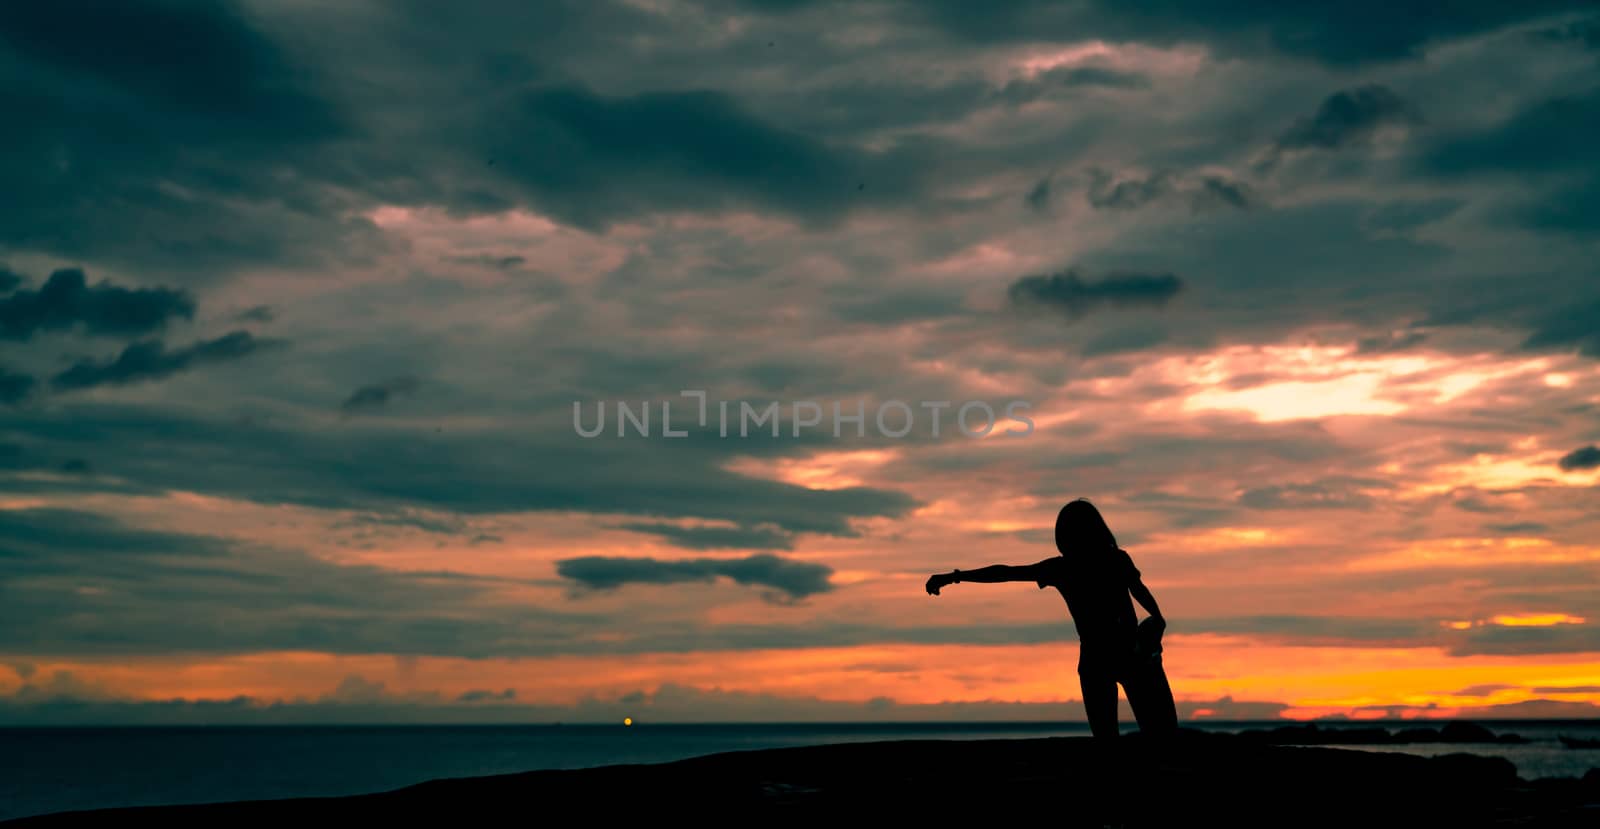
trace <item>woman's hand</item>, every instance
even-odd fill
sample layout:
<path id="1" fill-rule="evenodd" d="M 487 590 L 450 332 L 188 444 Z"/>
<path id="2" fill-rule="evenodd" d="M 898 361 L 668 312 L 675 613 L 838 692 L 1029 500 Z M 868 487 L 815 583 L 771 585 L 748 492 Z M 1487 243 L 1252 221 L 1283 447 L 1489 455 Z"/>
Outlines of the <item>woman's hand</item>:
<path id="1" fill-rule="evenodd" d="M 930 577 L 926 583 L 926 590 L 931 595 L 939 595 L 940 589 L 955 582 L 955 578 L 953 574 L 935 574 Z"/>
<path id="2" fill-rule="evenodd" d="M 1149 656 L 1161 653 L 1163 649 L 1161 641 L 1166 625 L 1164 618 L 1160 616 L 1152 615 L 1138 624 L 1136 630 L 1136 652 L 1142 655 Z"/>

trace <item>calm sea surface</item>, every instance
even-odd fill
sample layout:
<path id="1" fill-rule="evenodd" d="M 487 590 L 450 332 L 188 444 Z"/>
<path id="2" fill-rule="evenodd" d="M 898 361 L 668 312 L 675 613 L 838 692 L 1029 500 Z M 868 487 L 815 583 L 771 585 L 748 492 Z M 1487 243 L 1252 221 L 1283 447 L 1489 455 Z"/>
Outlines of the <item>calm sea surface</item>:
<path id="1" fill-rule="evenodd" d="M 0 728 L 0 820 L 58 811 L 123 806 L 337 795 L 388 790 L 431 779 L 618 764 L 663 762 L 724 751 L 877 740 L 1026 738 L 1087 735 L 1086 726 L 1074 723 L 954 724 L 622 725 L 257 727 Z M 1463 751 L 1502 756 L 1516 764 L 1522 777 L 1577 776 L 1600 763 L 1600 750 L 1563 748 L 1557 735 L 1600 739 L 1600 720 L 1483 722 L 1496 733 L 1515 732 L 1533 739 L 1526 745 L 1417 745 L 1361 749 L 1433 754 Z M 1196 726 L 1216 732 L 1265 727 L 1283 723 L 1209 723 Z M 1363 722 L 1360 726 L 1402 724 Z"/>

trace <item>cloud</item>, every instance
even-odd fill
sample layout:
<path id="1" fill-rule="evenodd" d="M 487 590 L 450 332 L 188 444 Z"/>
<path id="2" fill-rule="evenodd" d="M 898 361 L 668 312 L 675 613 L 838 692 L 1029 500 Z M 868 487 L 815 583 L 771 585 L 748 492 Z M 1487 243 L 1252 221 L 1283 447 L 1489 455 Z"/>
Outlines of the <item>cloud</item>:
<path id="1" fill-rule="evenodd" d="M 1193 198 L 1196 209 L 1203 209 L 1209 206 L 1216 205 L 1240 209 L 1249 209 L 1255 205 L 1256 197 L 1249 186 L 1242 182 L 1218 176 L 1205 176 L 1200 179 L 1200 185 Z"/>
<path id="2" fill-rule="evenodd" d="M 0 98 L 10 120 L 30 126 L 0 137 L 0 177 L 7 181 L 11 196 L 0 207 L 0 243 L 79 260 L 109 261 L 205 275 L 248 260 L 292 261 L 353 229 L 325 182 L 336 169 L 313 160 L 312 149 L 345 129 L 333 107 L 320 96 L 318 72 L 293 57 L 261 29 L 261 20 L 235 3 L 195 4 L 140 0 L 107 8 L 90 0 L 70 0 L 29 7 L 8 6 L 0 12 L 0 71 L 6 91 Z"/>
<path id="3" fill-rule="evenodd" d="M 993 94 L 993 99 L 1014 106 L 1049 98 L 1066 90 L 1085 87 L 1101 87 L 1115 89 L 1141 89 L 1149 87 L 1149 80 L 1143 75 L 1094 66 L 1063 66 L 1047 70 L 1029 78 L 1012 80 Z"/>
<path id="4" fill-rule="evenodd" d="M 1515 172 L 1532 173 L 1579 169 L 1591 171 L 1600 159 L 1600 148 L 1585 138 L 1600 128 L 1600 88 L 1592 88 L 1581 93 L 1552 97 L 1524 107 L 1506 118 L 1481 129 L 1465 130 L 1445 136 L 1429 147 L 1420 159 L 1423 171 L 1438 176 Z"/>
<path id="5" fill-rule="evenodd" d="M 975 4 L 958 0 L 905 1 L 889 4 L 908 19 L 927 22 L 952 38 L 975 42 L 1132 41 L 1160 44 L 1202 44 L 1226 56 L 1254 57 L 1284 55 L 1339 67 L 1418 58 L 1429 43 L 1443 38 L 1463 37 L 1566 10 L 1583 8 L 1583 0 L 1541 0 L 1522 5 L 1483 0 L 1454 4 L 1440 14 L 1427 7 L 1368 0 L 1343 4 L 1336 10 L 1290 3 L 1179 3 L 1148 6 L 1103 0 L 1066 4 L 1037 0 Z"/>
<path id="6" fill-rule="evenodd" d="M 248 331 L 238 330 L 212 340 L 199 341 L 169 352 L 159 340 L 142 341 L 126 346 L 115 360 L 102 363 L 90 360 L 82 360 L 52 378 L 52 387 L 64 391 L 81 390 L 103 385 L 121 385 L 160 379 L 199 365 L 232 361 L 244 358 L 260 350 L 278 345 L 281 341 L 256 339 Z"/>
<path id="7" fill-rule="evenodd" d="M 1087 198 L 1090 204 L 1096 208 L 1117 209 L 1135 209 L 1172 192 L 1175 186 L 1173 173 L 1162 171 L 1155 172 L 1144 178 L 1131 178 L 1115 181 L 1109 173 L 1098 169 L 1091 172 L 1091 184 L 1087 192 Z"/>
<path id="8" fill-rule="evenodd" d="M 1517 689 L 1521 686 L 1502 684 L 1481 684 L 1459 689 L 1449 693 L 1449 695 L 1479 697 L 1485 697 L 1501 691 Z"/>
<path id="9" fill-rule="evenodd" d="M 1448 197 L 1399 200 L 1379 204 L 1367 214 L 1367 222 L 1369 226 L 1379 230 L 1398 231 L 1412 231 L 1455 215 L 1466 203 L 1463 199 Z"/>
<path id="10" fill-rule="evenodd" d="M 1024 205 L 1035 212 L 1045 212 L 1050 205 L 1052 187 L 1050 178 L 1048 176 L 1039 180 L 1024 197 Z"/>
<path id="11" fill-rule="evenodd" d="M 1600 685 L 1576 685 L 1572 686 L 1541 686 L 1531 689 L 1533 693 L 1548 695 L 1581 694 L 1600 694 Z"/>
<path id="12" fill-rule="evenodd" d="M 1530 322 L 1532 331 L 1523 343 L 1524 348 L 1532 350 L 1551 350 L 1576 351 L 1581 354 L 1592 357 L 1600 357 L 1600 299 L 1589 302 L 1574 301 L 1540 314 Z"/>
<path id="13" fill-rule="evenodd" d="M 1096 283 L 1085 280 L 1076 269 L 1070 268 L 1053 274 L 1025 276 L 1019 279 L 1007 289 L 1012 304 L 1023 307 L 1039 307 L 1053 309 L 1074 317 L 1081 316 L 1101 306 L 1163 306 L 1180 291 L 1183 282 L 1173 274 L 1111 273 Z"/>
<path id="14" fill-rule="evenodd" d="M 1578 653 L 1600 651 L 1600 625 L 1589 623 L 1576 623 L 1544 626 L 1524 626 L 1491 624 L 1475 626 L 1462 632 L 1449 643 L 1449 653 L 1458 656 L 1493 655 L 1540 655 Z"/>
<path id="15" fill-rule="evenodd" d="M 1383 483 L 1375 481 L 1357 481 L 1329 480 L 1312 483 L 1272 485 L 1247 489 L 1239 497 L 1240 504 L 1255 509 L 1271 510 L 1280 509 L 1366 509 L 1372 507 L 1373 499 L 1363 492 L 1363 488 L 1383 488 Z"/>
<path id="16" fill-rule="evenodd" d="M 237 322 L 254 322 L 263 323 L 272 322 L 275 318 L 275 314 L 271 306 L 265 305 L 257 305 L 236 314 L 232 319 Z"/>
<path id="17" fill-rule="evenodd" d="M 16 405 L 27 399 L 32 393 L 36 385 L 35 377 L 25 373 L 15 372 L 0 366 L 0 404 L 9 405 Z"/>
<path id="18" fill-rule="evenodd" d="M 450 256 L 445 259 L 451 263 L 479 266 L 500 270 L 514 270 L 526 264 L 528 260 L 525 256 L 513 254 L 485 254 L 479 254 Z"/>
<path id="19" fill-rule="evenodd" d="M 664 585 L 693 582 L 710 582 L 722 576 L 740 584 L 771 588 L 789 599 L 800 599 L 834 589 L 829 580 L 833 570 L 825 565 L 798 561 L 768 554 L 759 554 L 740 559 L 705 558 L 669 561 L 649 558 L 631 558 L 594 556 L 565 559 L 557 562 L 557 574 L 588 590 L 613 590 L 629 584 Z"/>
<path id="20" fill-rule="evenodd" d="M 302 115 L 309 102 L 286 83 L 288 72 L 282 53 L 228 5 L 195 7 L 158 2 L 128 3 L 109 11 L 91 0 L 67 0 L 40 7 L 10 7 L 0 14 L 9 47 L 32 60 L 173 109 L 220 118 L 230 116 L 264 122 L 274 115 Z M 173 49 L 183 48 L 184 61 L 172 60 Z M 90 18 L 96 25 L 83 25 Z"/>
<path id="21" fill-rule="evenodd" d="M 1591 17 L 1533 33 L 1537 36 L 1559 43 L 1577 43 L 1590 50 L 1600 50 L 1600 17 Z"/>
<path id="22" fill-rule="evenodd" d="M 1373 84 L 1336 92 L 1326 97 L 1312 117 L 1300 119 L 1277 139 L 1276 145 L 1279 150 L 1299 150 L 1308 149 L 1335 150 L 1371 138 L 1380 128 L 1391 125 L 1413 125 L 1422 122 L 1416 107 L 1385 86 Z"/>
<path id="23" fill-rule="evenodd" d="M 1495 533 L 1509 535 L 1540 535 L 1550 532 L 1549 525 L 1539 522 L 1509 522 L 1505 523 L 1490 523 L 1483 525 L 1484 530 Z"/>
<path id="24" fill-rule="evenodd" d="M 138 529 L 98 514 L 54 509 L 0 509 L 0 588 L 9 598 L 0 605 L 0 648 L 10 652 L 65 654 L 179 654 L 301 650 L 348 653 L 488 655 L 495 652 L 582 648 L 575 630 L 605 623 L 595 617 L 496 604 L 489 600 L 497 581 L 442 573 L 402 573 L 366 565 L 338 565 L 301 552 L 209 536 Z"/>
<path id="25" fill-rule="evenodd" d="M 504 702 L 515 700 L 517 696 L 516 689 L 507 688 L 497 692 L 488 690 L 476 689 L 464 692 L 456 698 L 456 702 L 467 703 Z"/>
<path id="26" fill-rule="evenodd" d="M 4 266 L 0 266 L 0 293 L 7 293 L 20 286 L 26 283 L 26 278 L 20 274 L 12 271 Z"/>
<path id="27" fill-rule="evenodd" d="M 1244 210 L 1257 206 L 1258 198 L 1250 187 L 1243 182 L 1220 175 L 1182 175 L 1169 170 L 1158 170 L 1143 177 L 1135 176 L 1118 179 L 1105 170 L 1095 168 L 1090 172 L 1090 185 L 1086 193 L 1087 202 L 1096 209 L 1133 210 L 1174 197 L 1181 197 L 1197 212 L 1220 208 Z"/>
<path id="28" fill-rule="evenodd" d="M 675 545 L 688 549 L 791 549 L 793 545 L 793 535 L 775 528 L 763 527 L 715 527 L 681 526 L 672 524 L 639 522 L 619 525 L 621 529 L 657 535 L 668 540 Z"/>
<path id="29" fill-rule="evenodd" d="M 341 411 L 347 415 L 372 411 L 383 408 L 393 399 L 399 396 L 414 393 L 420 382 L 413 376 L 399 376 L 379 383 L 359 387 L 340 404 Z"/>
<path id="30" fill-rule="evenodd" d="M 475 143 L 484 157 L 494 158 L 497 177 L 534 205 L 562 219 L 584 227 L 599 227 L 620 219 L 667 209 L 715 210 L 752 205 L 809 220 L 830 220 L 857 206 L 911 198 L 918 191 L 915 162 L 891 151 L 873 152 L 832 145 L 767 122 L 747 110 L 736 98 L 718 91 L 654 92 L 620 96 L 604 95 L 577 85 L 537 87 L 482 109 L 466 140 Z"/>
<path id="31" fill-rule="evenodd" d="M 1378 335 L 1363 337 L 1356 342 L 1357 354 L 1380 354 L 1393 353 L 1407 350 L 1426 341 L 1428 335 L 1425 331 L 1408 330 L 1406 331 L 1393 331 Z"/>
<path id="32" fill-rule="evenodd" d="M 172 318 L 192 319 L 196 304 L 186 292 L 164 288 L 129 289 L 103 281 L 90 287 L 83 272 L 77 269 L 62 269 L 54 272 L 39 290 L 20 290 L 0 300 L 0 339 L 27 340 L 40 331 L 62 330 L 80 327 L 88 334 L 111 336 L 134 336 L 159 330 Z"/>
<path id="33" fill-rule="evenodd" d="M 1592 445 L 1574 450 L 1564 456 L 1559 460 L 1558 465 L 1563 471 L 1574 471 L 1587 469 L 1600 468 L 1600 448 Z"/>
<path id="34" fill-rule="evenodd" d="M 734 473 L 726 465 L 740 454 L 764 457 L 807 450 L 818 443 L 765 438 L 729 442 L 701 436 L 684 441 L 581 439 L 572 430 L 570 410 L 542 419 L 530 416 L 505 429 L 429 431 L 343 429 L 332 432 L 295 423 L 248 422 L 225 416 L 197 416 L 161 408 L 85 403 L 47 412 L 22 410 L 0 421 L 0 442 L 16 440 L 56 457 L 90 457 L 107 477 L 81 486 L 108 486 L 124 480 L 140 491 L 184 490 L 265 503 L 382 512 L 414 508 L 471 514 L 526 511 L 554 511 L 647 516 L 652 519 L 695 518 L 749 526 L 773 525 L 788 531 L 851 536 L 853 517 L 904 515 L 920 502 L 898 490 L 861 486 L 823 490 Z"/>

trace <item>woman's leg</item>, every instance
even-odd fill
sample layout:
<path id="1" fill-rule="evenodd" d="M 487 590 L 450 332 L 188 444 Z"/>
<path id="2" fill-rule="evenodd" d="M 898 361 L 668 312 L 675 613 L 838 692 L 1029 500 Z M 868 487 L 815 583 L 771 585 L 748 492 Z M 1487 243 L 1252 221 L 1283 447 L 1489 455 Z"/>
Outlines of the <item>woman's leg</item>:
<path id="1" fill-rule="evenodd" d="M 1117 709 L 1117 683 L 1115 675 L 1111 670 L 1081 664 L 1078 669 L 1083 702 L 1092 735 L 1097 738 L 1115 738 L 1118 734 Z"/>

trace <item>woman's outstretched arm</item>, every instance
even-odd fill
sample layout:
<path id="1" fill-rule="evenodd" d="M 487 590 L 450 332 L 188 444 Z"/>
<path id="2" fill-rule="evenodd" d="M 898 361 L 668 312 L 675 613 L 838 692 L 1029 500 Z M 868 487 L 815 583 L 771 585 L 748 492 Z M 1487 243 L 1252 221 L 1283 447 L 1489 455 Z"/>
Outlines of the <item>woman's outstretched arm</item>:
<path id="1" fill-rule="evenodd" d="M 992 565 L 973 570 L 956 570 L 949 573 L 936 574 L 930 577 L 926 585 L 927 592 L 932 595 L 938 595 L 941 588 L 950 584 L 962 582 L 989 583 L 1020 582 L 1036 582 L 1043 578 L 1039 563 L 1030 565 Z"/>

